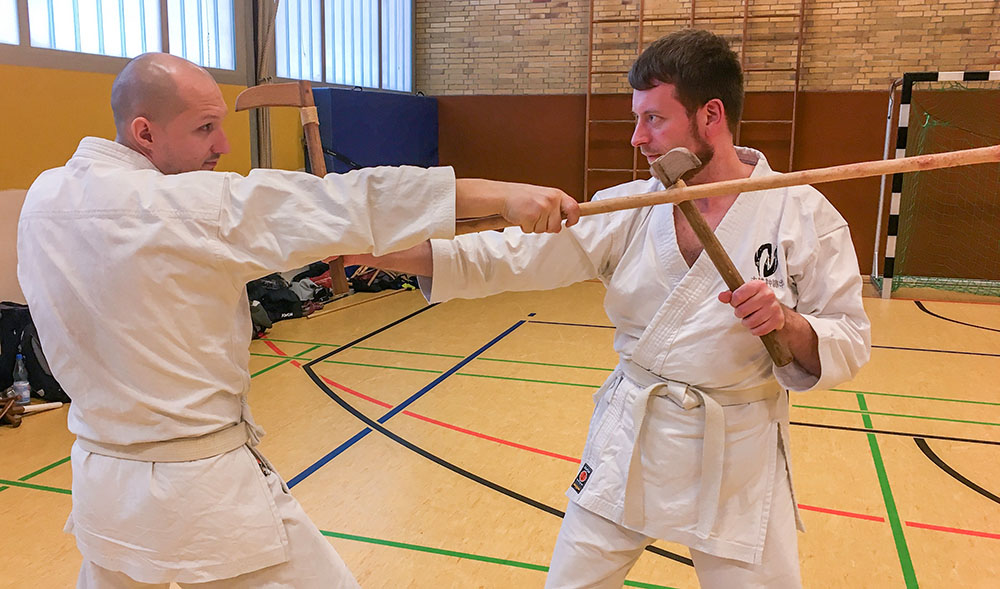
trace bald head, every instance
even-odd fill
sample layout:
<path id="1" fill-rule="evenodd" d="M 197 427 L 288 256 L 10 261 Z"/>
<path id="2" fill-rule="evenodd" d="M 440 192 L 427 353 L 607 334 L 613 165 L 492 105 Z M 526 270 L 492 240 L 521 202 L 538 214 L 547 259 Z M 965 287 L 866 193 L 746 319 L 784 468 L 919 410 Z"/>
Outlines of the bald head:
<path id="1" fill-rule="evenodd" d="M 167 53 L 145 53 L 129 61 L 116 78 L 112 86 L 111 103 L 116 128 L 119 138 L 125 137 L 127 128 L 136 117 L 143 117 L 156 123 L 167 123 L 186 108 L 185 89 L 191 84 L 211 80 L 212 85 L 215 81 L 210 74 L 200 67 L 182 58 Z"/>
<path id="2" fill-rule="evenodd" d="M 117 134 L 116 141 L 142 154 L 165 174 L 214 169 L 220 156 L 229 151 L 229 145 L 221 124 L 228 110 L 220 88 L 211 75 L 200 67 L 179 57 L 162 53 L 147 53 L 132 59 L 114 80 L 111 99 Z"/>

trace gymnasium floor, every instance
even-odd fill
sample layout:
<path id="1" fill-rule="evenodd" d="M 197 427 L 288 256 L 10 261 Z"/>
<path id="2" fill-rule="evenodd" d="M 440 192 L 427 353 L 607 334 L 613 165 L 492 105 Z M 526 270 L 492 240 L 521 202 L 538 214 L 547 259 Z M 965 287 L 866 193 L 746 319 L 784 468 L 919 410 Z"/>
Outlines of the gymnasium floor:
<path id="1" fill-rule="evenodd" d="M 268 340 L 253 342 L 251 407 L 268 434 L 261 447 L 289 482 L 301 503 L 366 588 L 541 587 L 566 500 L 563 493 L 576 473 L 595 390 L 615 363 L 600 283 L 589 282 L 546 293 L 507 294 L 480 301 L 457 301 L 427 308 L 418 292 L 358 294 L 333 304 L 342 309 L 318 317 L 277 323 Z M 856 379 L 833 390 L 792 395 L 792 456 L 795 482 L 808 533 L 798 536 L 805 587 L 1000 587 L 1000 334 L 1000 304 L 868 299 L 865 306 L 873 323 L 873 358 Z M 64 409 L 28 417 L 20 429 L 0 428 L 0 555 L 0 587 L 71 587 L 81 559 L 71 537 L 60 531 L 70 508 L 70 445 Z M 659 544 L 641 558 L 629 577 L 629 587 L 698 587 L 683 546 Z M 370 431 L 360 416 L 377 423 L 381 431 Z M 319 358 L 312 367 L 318 384 L 302 366 Z"/>

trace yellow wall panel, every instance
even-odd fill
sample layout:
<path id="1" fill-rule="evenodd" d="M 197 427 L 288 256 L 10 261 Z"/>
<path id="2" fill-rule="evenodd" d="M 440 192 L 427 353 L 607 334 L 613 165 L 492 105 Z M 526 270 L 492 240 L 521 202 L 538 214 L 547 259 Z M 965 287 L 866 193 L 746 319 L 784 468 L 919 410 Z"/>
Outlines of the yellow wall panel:
<path id="1" fill-rule="evenodd" d="M 83 136 L 94 136 L 113 139 L 115 134 L 109 97 L 115 75 L 0 64 L 0 110 L 3 120 L 0 136 L 0 189 L 26 189 L 42 171 L 65 164 Z M 250 170 L 249 117 L 247 112 L 233 113 L 232 108 L 236 95 L 245 87 L 233 85 L 221 85 L 222 92 L 231 112 L 223 123 L 233 151 L 220 160 L 219 170 L 246 173 Z"/>

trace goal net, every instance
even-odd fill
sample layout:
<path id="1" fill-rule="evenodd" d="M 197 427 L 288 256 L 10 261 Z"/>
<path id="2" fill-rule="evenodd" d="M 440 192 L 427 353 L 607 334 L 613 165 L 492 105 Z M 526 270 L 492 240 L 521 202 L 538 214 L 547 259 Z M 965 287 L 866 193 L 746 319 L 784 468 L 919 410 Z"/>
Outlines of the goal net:
<path id="1" fill-rule="evenodd" d="M 988 296 L 1000 296 L 1000 164 L 994 163 L 901 174 L 893 178 L 886 257 L 883 267 L 883 295 L 904 287 L 944 289 Z M 905 75 L 900 98 L 900 121 L 897 132 L 896 157 L 920 155 L 1000 144 L 1000 72 L 937 72 Z"/>

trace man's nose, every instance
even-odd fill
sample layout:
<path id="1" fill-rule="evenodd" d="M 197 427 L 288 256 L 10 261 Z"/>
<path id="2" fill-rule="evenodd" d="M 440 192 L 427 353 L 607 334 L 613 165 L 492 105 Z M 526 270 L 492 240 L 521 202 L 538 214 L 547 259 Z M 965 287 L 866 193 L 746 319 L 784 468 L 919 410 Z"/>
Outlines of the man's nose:
<path id="1" fill-rule="evenodd" d="M 633 147 L 638 147 L 649 142 L 645 131 L 642 126 L 641 122 L 637 122 L 633 133 L 630 142 Z"/>
<path id="2" fill-rule="evenodd" d="M 219 154 L 225 154 L 230 152 L 230 146 L 225 132 L 220 129 L 217 137 L 213 144 L 213 152 Z"/>

